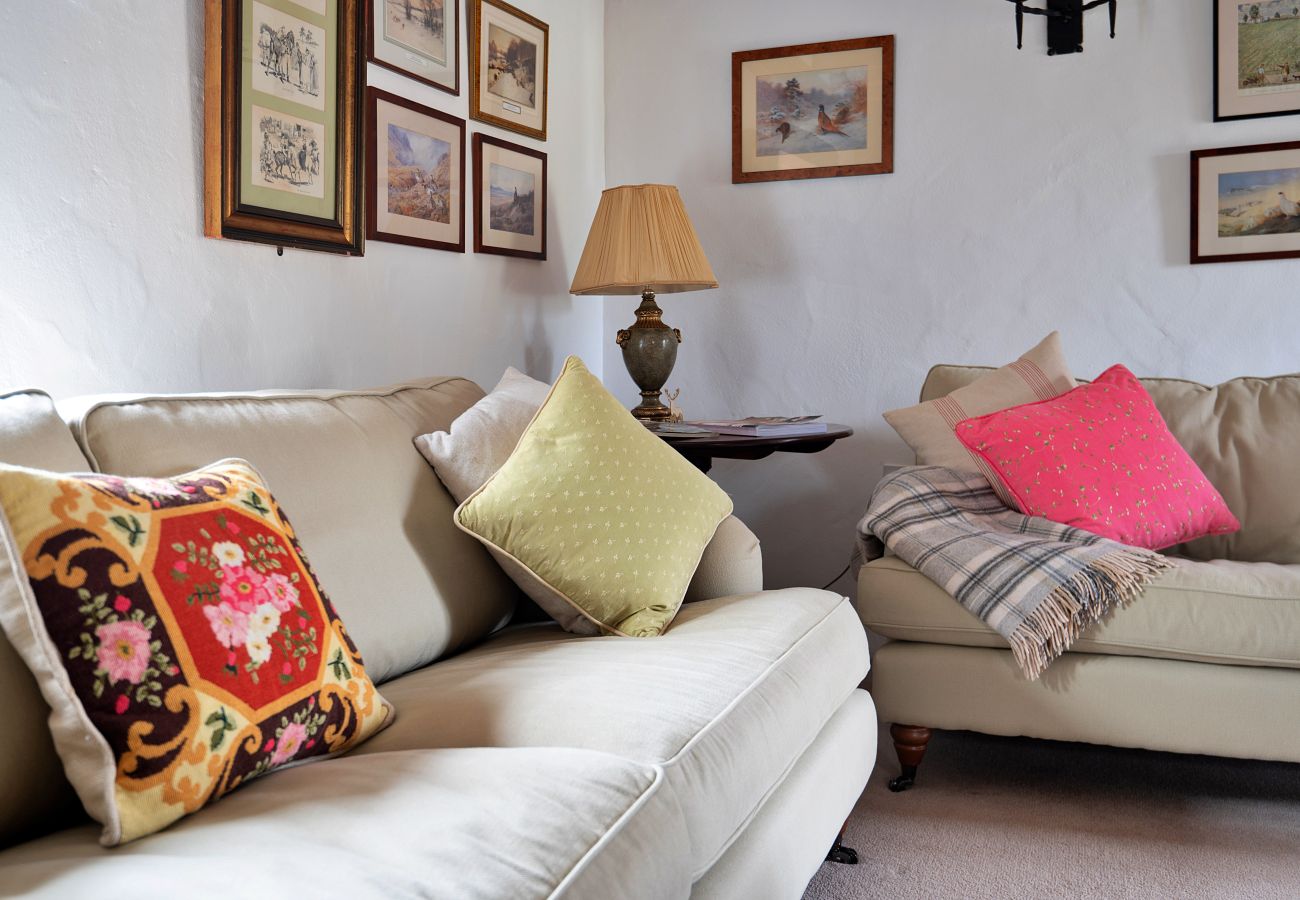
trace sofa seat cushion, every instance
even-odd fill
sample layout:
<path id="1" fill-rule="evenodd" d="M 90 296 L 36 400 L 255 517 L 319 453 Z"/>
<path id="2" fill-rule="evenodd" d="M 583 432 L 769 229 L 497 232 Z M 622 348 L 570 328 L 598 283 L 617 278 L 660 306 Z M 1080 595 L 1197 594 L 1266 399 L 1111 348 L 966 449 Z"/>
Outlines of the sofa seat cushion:
<path id="1" fill-rule="evenodd" d="M 519 593 L 485 551 L 452 524 L 453 500 L 412 443 L 414 436 L 448 428 L 453 420 L 483 396 L 481 388 L 460 378 L 434 378 L 372 390 L 269 392 L 88 399 L 61 404 L 97 471 L 115 475 L 167 477 L 194 470 L 219 458 L 245 458 L 261 472 L 292 515 L 295 528 L 374 677 L 381 680 L 422 666 L 446 653 L 476 643 L 509 619 Z"/>
<path id="2" fill-rule="evenodd" d="M 868 671 L 867 637 L 849 603 L 836 595 L 812 589 L 787 589 L 701 601 L 684 606 L 665 635 L 653 638 L 586 637 L 566 633 L 554 624 L 513 628 L 465 654 L 385 684 L 381 689 L 400 712 L 394 726 L 365 745 L 366 752 L 430 747 L 510 746 L 519 747 L 570 746 L 603 751 L 665 769 L 667 780 L 683 804 L 694 876 L 702 874 L 733 840 Z"/>
<path id="3" fill-rule="evenodd" d="M 170 898 L 195 895 L 254 897 L 440 897 L 491 900 L 498 898 L 680 898 L 690 891 L 681 813 L 659 770 L 596 752 L 568 749 L 456 749 L 350 756 L 273 774 L 164 831 L 111 851 L 98 846 L 93 827 L 75 828 L 0 853 L 2 893 L 26 896 Z"/>
<path id="4" fill-rule="evenodd" d="M 1179 659 L 1221 664 L 1300 668 L 1300 644 L 1294 637 L 1300 630 L 1300 565 L 1175 559 L 1176 566 L 1153 581 L 1131 606 L 1115 611 L 1110 618 L 1085 631 L 1072 647 L 1072 652 Z M 970 646 L 1006 648 L 1008 643 L 922 574 L 895 557 L 885 557 L 863 567 L 859 577 L 858 609 L 864 624 L 874 632 L 893 639 Z"/>

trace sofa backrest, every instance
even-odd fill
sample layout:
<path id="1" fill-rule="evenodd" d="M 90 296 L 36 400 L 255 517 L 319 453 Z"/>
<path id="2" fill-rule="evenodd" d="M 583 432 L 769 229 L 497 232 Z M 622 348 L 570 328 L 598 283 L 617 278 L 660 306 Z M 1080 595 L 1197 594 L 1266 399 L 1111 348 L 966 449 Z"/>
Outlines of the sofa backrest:
<path id="1" fill-rule="evenodd" d="M 47 725 L 49 709 L 26 665 L 0 632 L 0 689 L 3 693 L 3 724 L 0 728 L 0 848 L 60 827 L 75 815 L 80 804 L 65 777 Z M 59 471 L 87 471 L 91 468 L 48 396 L 33 390 L 0 395 L 0 462 Z M 14 590 L 13 584 L 0 584 L 0 591 Z"/>
<path id="2" fill-rule="evenodd" d="M 1239 533 L 1209 537 L 1172 548 L 1167 552 L 1202 560 L 1221 559 L 1300 564 L 1300 451 L 1300 375 L 1283 375 L 1265 378 L 1242 377 L 1214 386 L 1179 379 L 1157 378 L 1141 379 L 1174 435 L 1214 485 L 1243 525 Z M 931 369 L 922 388 L 922 401 L 942 397 L 991 370 L 986 367 L 938 365 Z"/>
<path id="3" fill-rule="evenodd" d="M 416 435 L 449 428 L 451 421 L 484 395 L 479 386 L 460 378 L 434 378 L 375 390 L 271 392 L 96 399 L 60 404 L 95 470 L 120 475 L 173 476 L 230 456 L 247 459 L 260 471 L 288 515 L 323 586 L 360 649 L 371 676 L 380 683 L 480 640 L 510 619 L 519 592 L 478 543 L 453 526 L 454 502 L 412 442 Z"/>

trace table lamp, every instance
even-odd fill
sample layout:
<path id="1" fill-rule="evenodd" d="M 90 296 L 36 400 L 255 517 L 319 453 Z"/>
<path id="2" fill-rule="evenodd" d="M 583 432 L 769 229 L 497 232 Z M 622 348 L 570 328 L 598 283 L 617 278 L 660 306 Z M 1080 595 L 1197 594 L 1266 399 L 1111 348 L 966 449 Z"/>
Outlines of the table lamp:
<path id="1" fill-rule="evenodd" d="M 673 369 L 681 332 L 664 324 L 655 294 L 718 288 L 717 282 L 697 238 L 676 186 L 646 184 L 614 187 L 604 190 L 569 292 L 576 295 L 642 295 L 634 324 L 616 335 L 627 370 L 641 392 L 641 403 L 631 411 L 640 420 L 666 420 L 671 413 L 659 396 Z"/>

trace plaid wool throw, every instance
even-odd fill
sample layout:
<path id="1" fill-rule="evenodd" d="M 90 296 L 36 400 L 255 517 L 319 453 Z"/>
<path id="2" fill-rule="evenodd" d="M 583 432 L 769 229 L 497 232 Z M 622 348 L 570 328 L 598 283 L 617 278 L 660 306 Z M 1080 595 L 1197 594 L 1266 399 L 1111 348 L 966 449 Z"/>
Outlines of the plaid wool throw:
<path id="1" fill-rule="evenodd" d="M 1068 650 L 1080 633 L 1114 609 L 1131 603 L 1150 579 L 1174 564 L 1158 553 L 1121 544 L 1083 530 L 1015 512 L 1004 505 L 982 475 L 938 467 L 907 467 L 885 477 L 878 485 L 858 529 L 858 561 L 865 562 L 883 555 L 882 545 L 944 589 L 962 605 L 1008 641 L 1023 674 L 1035 681 L 1052 661 Z"/>

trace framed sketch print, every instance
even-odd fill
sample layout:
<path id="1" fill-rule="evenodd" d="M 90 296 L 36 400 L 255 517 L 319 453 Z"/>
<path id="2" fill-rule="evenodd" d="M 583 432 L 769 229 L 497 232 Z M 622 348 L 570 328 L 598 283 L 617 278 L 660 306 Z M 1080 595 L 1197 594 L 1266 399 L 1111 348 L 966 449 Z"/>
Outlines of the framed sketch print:
<path id="1" fill-rule="evenodd" d="M 732 53 L 732 181 L 736 183 L 888 173 L 893 171 L 893 107 L 894 39 L 892 35 Z"/>
<path id="2" fill-rule="evenodd" d="M 468 0 L 473 10 L 470 27 L 470 117 L 543 140 L 547 138 L 547 78 L 549 54 L 549 29 L 547 24 L 501 0 Z"/>
<path id="3" fill-rule="evenodd" d="M 367 28 L 367 60 L 401 73 L 423 83 L 455 95 L 459 95 L 459 29 L 458 0 L 362 0 L 366 6 Z"/>
<path id="4" fill-rule="evenodd" d="M 1250 2 L 1235 0 L 1214 0 L 1214 58 L 1215 80 L 1214 119 L 1220 121 L 1295 114 L 1300 112 L 1300 5 L 1294 0 L 1257 0 Z"/>
<path id="5" fill-rule="evenodd" d="M 359 51 L 359 0 L 205 0 L 205 235 L 358 255 L 363 252 L 360 104 L 364 62 Z"/>
<path id="6" fill-rule="evenodd" d="M 1195 151 L 1191 155 L 1191 263 L 1243 261 L 1300 257 L 1300 141 Z"/>
<path id="7" fill-rule="evenodd" d="M 475 134 L 473 140 L 475 237 L 474 251 L 541 260 L 546 260 L 547 164 L 544 153 L 481 134 Z"/>
<path id="8" fill-rule="evenodd" d="M 463 253 L 465 245 L 464 196 L 465 172 L 465 121 L 375 88 L 367 88 L 367 238 Z"/>

